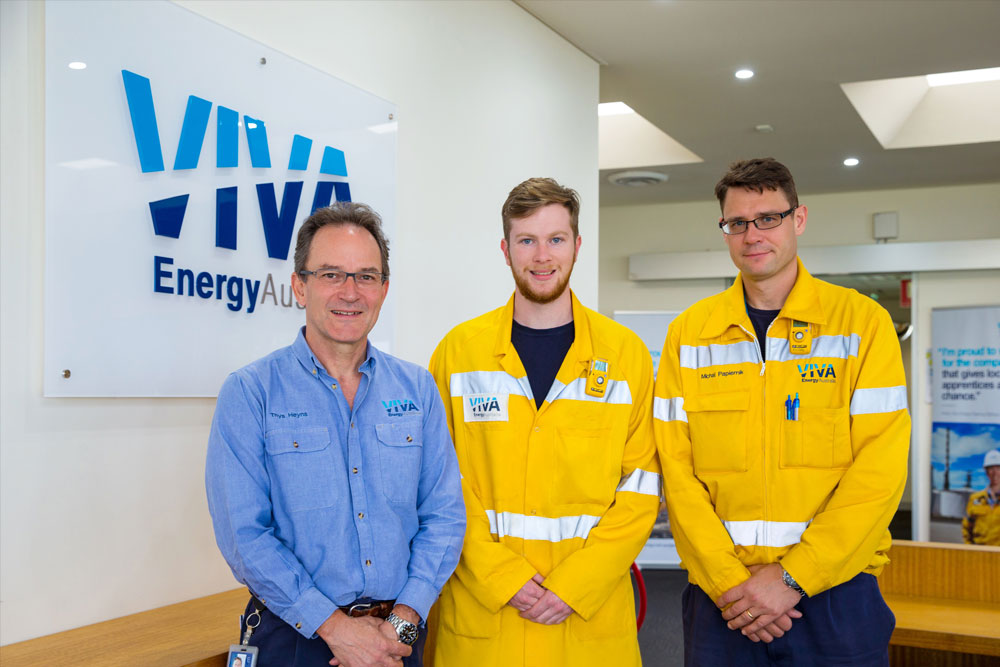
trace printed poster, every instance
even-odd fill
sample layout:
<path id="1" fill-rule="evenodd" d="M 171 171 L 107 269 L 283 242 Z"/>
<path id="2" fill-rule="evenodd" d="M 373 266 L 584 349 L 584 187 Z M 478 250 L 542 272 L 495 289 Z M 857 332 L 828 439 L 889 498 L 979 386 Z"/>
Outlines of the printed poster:
<path id="1" fill-rule="evenodd" d="M 985 488 L 988 483 L 983 464 L 985 453 L 1000 446 L 1000 306 L 936 309 L 932 311 L 933 370 L 932 381 L 932 495 L 931 520 L 957 522 L 965 516 L 967 503 L 972 494 Z"/>

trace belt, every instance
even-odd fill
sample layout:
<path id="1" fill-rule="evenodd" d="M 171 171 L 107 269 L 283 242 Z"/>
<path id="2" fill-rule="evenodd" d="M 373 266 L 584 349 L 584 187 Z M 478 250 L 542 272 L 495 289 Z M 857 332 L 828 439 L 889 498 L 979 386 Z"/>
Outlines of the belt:
<path id="1" fill-rule="evenodd" d="M 349 605 L 340 607 L 340 610 L 349 616 L 354 617 L 373 616 L 384 619 L 388 617 L 395 605 L 395 600 L 389 600 L 379 601 L 367 599 L 360 599 Z"/>
<path id="2" fill-rule="evenodd" d="M 388 617 L 395 605 L 395 600 L 385 600 L 381 601 L 362 598 L 348 605 L 339 607 L 341 611 L 351 617 L 373 616 L 384 619 Z M 255 609 L 260 612 L 267 607 L 256 596 L 252 596 L 251 600 Z"/>

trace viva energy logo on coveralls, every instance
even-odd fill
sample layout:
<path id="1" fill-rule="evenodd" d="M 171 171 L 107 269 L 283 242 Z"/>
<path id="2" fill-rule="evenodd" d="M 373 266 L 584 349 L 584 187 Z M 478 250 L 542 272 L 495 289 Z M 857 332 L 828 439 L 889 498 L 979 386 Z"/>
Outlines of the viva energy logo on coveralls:
<path id="1" fill-rule="evenodd" d="M 508 421 L 508 394 L 468 394 L 462 396 L 464 411 L 464 417 L 466 422 Z"/>
<path id="2" fill-rule="evenodd" d="M 389 417 L 396 417 L 405 415 L 414 412 L 419 412 L 419 409 L 411 399 L 395 399 L 381 402 Z"/>
<path id="3" fill-rule="evenodd" d="M 836 381 L 836 377 L 833 365 L 828 363 L 818 364 L 811 363 L 807 364 L 798 364 L 797 368 L 801 378 L 802 382 L 819 383 L 831 383 Z"/>
<path id="4" fill-rule="evenodd" d="M 153 292 L 223 302 L 230 311 L 254 313 L 258 304 L 289 308 L 296 304 L 290 285 L 280 284 L 280 300 L 273 275 L 254 277 L 230 275 L 202 267 L 180 267 L 173 257 L 155 255 L 152 260 Z M 238 167 L 240 127 L 244 128 L 252 169 L 268 169 L 272 166 L 265 121 L 247 115 L 221 105 L 214 105 L 216 120 L 216 170 Z M 150 79 L 123 69 L 122 77 L 142 173 L 164 172 L 165 168 Z M 305 181 L 288 181 L 283 184 L 282 200 L 278 206 L 274 182 L 256 183 L 255 189 L 268 258 L 286 261 Z M 172 171 L 198 169 L 213 102 L 190 94 L 187 101 Z M 237 251 L 238 186 L 226 185 L 215 189 L 215 248 Z M 180 239 L 190 193 L 148 202 L 154 236 Z M 313 194 L 311 211 L 329 205 L 335 194 L 337 201 L 351 201 L 348 182 L 319 180 Z M 313 140 L 296 133 L 292 138 L 287 170 L 306 172 Z M 325 146 L 318 174 L 344 178 L 348 177 L 344 151 Z M 234 172 L 219 172 L 228 176 Z"/>

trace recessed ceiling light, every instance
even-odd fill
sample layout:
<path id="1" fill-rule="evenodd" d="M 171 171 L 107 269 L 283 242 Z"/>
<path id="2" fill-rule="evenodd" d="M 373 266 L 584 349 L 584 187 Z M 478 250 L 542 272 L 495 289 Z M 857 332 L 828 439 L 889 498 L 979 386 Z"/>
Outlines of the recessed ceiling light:
<path id="1" fill-rule="evenodd" d="M 598 106 L 598 116 L 606 116 L 630 114 L 635 113 L 633 109 L 623 102 L 619 101 L 615 102 L 601 103 Z"/>
<path id="2" fill-rule="evenodd" d="M 735 77 L 739 79 L 748 79 L 754 77 L 754 72 L 749 69 L 742 69 L 735 72 Z"/>
<path id="3" fill-rule="evenodd" d="M 943 73 L 933 74 L 926 75 L 927 85 L 934 87 L 984 82 L 1000 80 L 1000 67 L 990 68 Z"/>
<path id="4" fill-rule="evenodd" d="M 85 62 L 75 61 L 68 64 L 68 68 L 75 70 L 84 70 L 87 66 Z"/>
<path id="5" fill-rule="evenodd" d="M 852 157 L 844 160 L 843 163 L 845 166 L 852 167 L 856 166 L 861 162 L 856 158 Z"/>

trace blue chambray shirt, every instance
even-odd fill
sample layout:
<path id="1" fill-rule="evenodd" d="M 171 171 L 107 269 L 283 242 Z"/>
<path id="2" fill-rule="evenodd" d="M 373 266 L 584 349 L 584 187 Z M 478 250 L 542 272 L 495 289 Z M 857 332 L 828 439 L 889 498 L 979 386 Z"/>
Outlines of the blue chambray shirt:
<path id="1" fill-rule="evenodd" d="M 206 471 L 208 502 L 218 546 L 233 572 L 272 611 L 308 638 L 336 609 L 359 598 L 394 599 L 415 609 L 424 618 L 459 560 L 466 522 L 457 461 L 439 394 L 431 375 L 424 369 L 386 354 L 369 345 L 352 411 L 339 388 L 339 381 L 329 376 L 306 343 L 303 326 L 295 342 L 231 374 L 221 388 L 209 438 Z"/>

